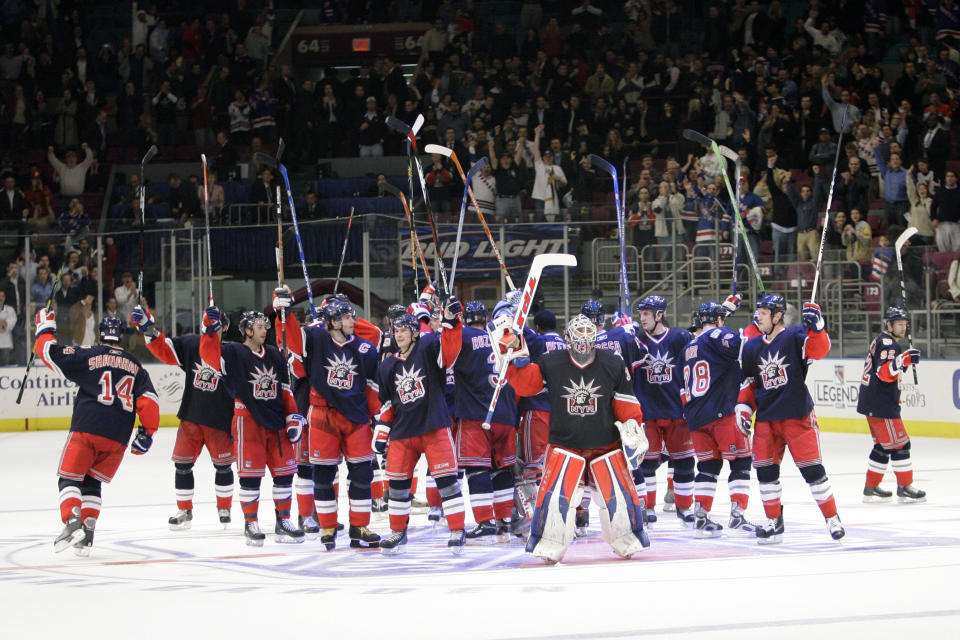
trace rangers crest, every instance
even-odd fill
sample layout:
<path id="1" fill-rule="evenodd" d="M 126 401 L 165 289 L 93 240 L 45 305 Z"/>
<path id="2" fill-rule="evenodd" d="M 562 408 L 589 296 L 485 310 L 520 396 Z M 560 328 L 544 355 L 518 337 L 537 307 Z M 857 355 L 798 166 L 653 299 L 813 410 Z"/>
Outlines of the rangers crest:
<path id="1" fill-rule="evenodd" d="M 791 365 L 783 363 L 786 358 L 780 356 L 779 351 L 767 357 L 761 357 L 759 365 L 759 369 L 764 389 L 769 390 L 778 388 L 786 385 L 788 381 L 787 368 Z"/>
<path id="2" fill-rule="evenodd" d="M 601 388 L 598 386 L 594 386 L 594 379 L 587 384 L 581 376 L 579 384 L 570 381 L 570 386 L 563 387 L 567 393 L 561 396 L 567 400 L 567 410 L 570 415 L 580 416 L 593 415 L 597 413 L 598 406 L 597 403 L 601 395 L 596 392 Z"/>
<path id="3" fill-rule="evenodd" d="M 210 367 L 205 365 L 201 360 L 194 364 L 193 375 L 193 387 L 201 391 L 210 392 L 215 392 L 218 386 L 220 377 L 218 373 Z"/>
<path id="4" fill-rule="evenodd" d="M 668 353 L 664 354 L 658 351 L 655 355 L 651 353 L 648 357 L 644 366 L 647 376 L 647 382 L 650 384 L 668 384 L 672 382 L 673 364 L 674 358 Z"/>
<path id="5" fill-rule="evenodd" d="M 425 389 L 423 384 L 424 376 L 421 371 L 412 365 L 410 370 L 402 366 L 400 372 L 395 375 L 395 384 L 401 403 L 406 404 L 412 403 L 425 396 Z"/>
<path id="6" fill-rule="evenodd" d="M 346 390 L 352 389 L 357 372 L 357 366 L 352 359 L 345 354 L 341 356 L 334 355 L 334 357 L 326 359 L 328 364 L 324 367 L 328 371 L 327 382 L 328 386 L 332 388 Z"/>
<path id="7" fill-rule="evenodd" d="M 251 375 L 249 380 L 253 388 L 253 397 L 258 400 L 271 400 L 278 397 L 278 378 L 272 367 L 265 366 L 263 367 L 255 367 L 254 371 Z"/>

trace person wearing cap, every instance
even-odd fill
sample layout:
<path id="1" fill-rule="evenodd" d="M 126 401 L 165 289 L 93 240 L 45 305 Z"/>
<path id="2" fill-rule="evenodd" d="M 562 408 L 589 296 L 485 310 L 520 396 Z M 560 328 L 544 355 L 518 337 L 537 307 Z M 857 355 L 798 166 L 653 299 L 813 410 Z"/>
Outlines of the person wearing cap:
<path id="1" fill-rule="evenodd" d="M 809 160 L 811 164 L 818 165 L 827 172 L 832 172 L 833 163 L 836 152 L 836 143 L 831 140 L 830 133 L 827 128 L 820 128 L 818 136 L 818 142 L 814 144 L 809 154 Z"/>
<path id="2" fill-rule="evenodd" d="M 359 157 L 379 157 L 384 155 L 383 146 L 383 140 L 385 133 L 385 127 L 382 116 L 378 113 L 376 97 L 368 96 L 366 100 L 366 110 L 360 120 L 358 135 Z"/>

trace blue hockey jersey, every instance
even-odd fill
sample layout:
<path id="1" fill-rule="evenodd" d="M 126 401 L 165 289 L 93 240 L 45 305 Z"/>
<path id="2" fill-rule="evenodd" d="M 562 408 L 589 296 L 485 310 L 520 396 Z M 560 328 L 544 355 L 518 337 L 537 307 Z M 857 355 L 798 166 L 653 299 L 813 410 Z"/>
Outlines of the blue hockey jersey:
<path id="1" fill-rule="evenodd" d="M 655 337 L 644 331 L 638 333 L 637 338 L 648 352 L 648 356 L 633 365 L 633 385 L 646 419 L 675 419 L 684 417 L 680 392 L 683 388 L 682 371 L 683 350 L 693 336 L 683 328 L 669 327 Z"/>
<path id="2" fill-rule="evenodd" d="M 726 327 L 715 327 L 693 337 L 683 350 L 683 382 L 686 401 L 683 407 L 684 416 L 691 431 L 703 427 L 720 418 L 733 413 L 740 387 L 741 369 L 738 358 L 741 344 L 740 334 Z"/>
<path id="3" fill-rule="evenodd" d="M 537 363 L 543 354 L 567 349 L 566 341 L 556 332 L 551 332 L 540 334 L 528 327 L 524 327 L 524 338 L 527 343 L 531 362 Z M 533 410 L 549 412 L 550 408 L 549 397 L 546 389 L 533 396 L 519 398 L 518 407 L 518 412 L 522 413 Z"/>
<path id="4" fill-rule="evenodd" d="M 307 373 L 314 392 L 320 395 L 327 405 L 334 408 L 351 422 L 359 424 L 369 423 L 371 414 L 380 409 L 375 399 L 372 408 L 368 403 L 368 394 L 377 394 L 376 373 L 379 362 L 376 349 L 372 343 L 355 335 L 350 336 L 344 344 L 337 343 L 326 329 L 316 326 L 302 327 L 304 355 L 310 358 L 310 371 L 305 372 L 295 365 L 293 370 L 296 375 Z"/>
<path id="5" fill-rule="evenodd" d="M 384 359 L 378 368 L 377 379 L 381 409 L 378 419 L 393 426 L 389 438 L 395 440 L 415 437 L 434 430 L 451 426 L 450 412 L 444 398 L 446 375 L 441 363 L 441 352 L 440 335 L 436 333 L 424 333 L 419 337 L 406 358 L 393 354 Z"/>
<path id="6" fill-rule="evenodd" d="M 497 380 L 496 362 L 487 331 L 458 323 L 453 329 L 446 328 L 442 331 L 441 338 L 446 356 L 448 351 L 452 361 L 445 360 L 445 364 L 453 366 L 457 385 L 454 413 L 458 419 L 481 421 L 485 419 Z M 516 425 L 517 403 L 511 386 L 504 383 L 499 395 L 492 419 L 493 423 L 509 425 Z"/>
<path id="7" fill-rule="evenodd" d="M 886 418 L 901 418 L 900 397 L 901 393 L 900 386 L 901 376 L 895 365 L 895 360 L 902 350 L 898 342 L 889 333 L 881 332 L 871 344 L 863 368 L 857 406 L 858 413 L 871 417 Z"/>

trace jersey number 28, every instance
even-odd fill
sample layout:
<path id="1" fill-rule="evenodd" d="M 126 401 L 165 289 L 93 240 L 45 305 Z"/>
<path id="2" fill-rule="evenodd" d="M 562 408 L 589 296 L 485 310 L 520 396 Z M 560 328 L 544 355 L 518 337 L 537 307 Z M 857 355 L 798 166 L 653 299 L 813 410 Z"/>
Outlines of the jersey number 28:
<path id="1" fill-rule="evenodd" d="M 132 412 L 134 408 L 133 397 L 133 391 L 134 377 L 130 375 L 126 375 L 118 380 L 115 387 L 112 378 L 112 373 L 108 370 L 103 373 L 99 381 L 101 389 L 101 391 L 97 398 L 98 402 L 108 406 L 113 405 L 115 398 L 119 398 L 125 411 Z"/>
<path id="2" fill-rule="evenodd" d="M 710 371 L 709 364 L 703 360 L 698 360 L 693 364 L 691 377 L 691 366 L 685 365 L 683 370 L 684 378 L 684 385 L 687 391 L 689 397 L 701 397 L 708 391 L 710 384 Z"/>

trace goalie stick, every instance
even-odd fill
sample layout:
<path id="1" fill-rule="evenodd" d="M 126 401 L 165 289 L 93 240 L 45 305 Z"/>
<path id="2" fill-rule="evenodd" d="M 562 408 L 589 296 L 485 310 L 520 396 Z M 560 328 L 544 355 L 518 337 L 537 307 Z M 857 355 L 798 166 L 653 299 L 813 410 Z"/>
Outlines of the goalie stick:
<path id="1" fill-rule="evenodd" d="M 615 167 L 608 161 L 596 154 L 590 154 L 588 158 L 592 165 L 605 171 L 611 176 L 613 183 L 618 230 L 620 253 L 620 297 L 619 304 L 621 313 L 625 315 L 629 321 L 631 317 L 631 312 L 629 292 L 629 285 L 627 277 L 625 247 L 625 227 L 624 218 L 625 212 L 621 201 L 618 172 Z"/>
<path id="2" fill-rule="evenodd" d="M 512 333 L 521 339 L 528 314 L 544 269 L 551 266 L 577 266 L 577 258 L 571 254 L 552 253 L 536 255 L 532 262 L 520 299 L 517 309 L 513 317 L 510 327 Z M 514 349 L 510 348 L 499 369 L 490 403 L 482 427 L 488 431 L 491 427 L 491 422 L 502 387 L 505 382 L 506 371 L 510 361 L 510 356 Z M 499 345 L 492 345 L 495 350 Z"/>
<path id="3" fill-rule="evenodd" d="M 897 262 L 904 310 L 907 310 L 907 299 L 901 253 L 902 250 L 912 236 L 918 233 L 917 227 L 909 227 L 899 235 L 895 242 L 895 251 Z M 913 349 L 912 335 L 912 331 L 909 319 L 907 325 L 907 335 L 909 347 Z M 916 364 L 912 366 L 914 384 L 918 385 L 918 379 L 916 369 Z"/>

